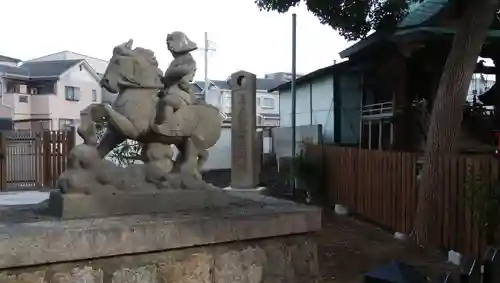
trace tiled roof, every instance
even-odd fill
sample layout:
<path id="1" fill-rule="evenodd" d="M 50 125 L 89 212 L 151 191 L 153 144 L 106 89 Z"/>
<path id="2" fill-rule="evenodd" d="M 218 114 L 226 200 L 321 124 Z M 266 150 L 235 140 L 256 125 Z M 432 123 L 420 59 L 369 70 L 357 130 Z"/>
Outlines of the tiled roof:
<path id="1" fill-rule="evenodd" d="M 401 21 L 398 27 L 402 28 L 407 27 L 416 26 L 421 24 L 428 20 L 439 12 L 450 0 L 423 0 L 413 3 L 409 8 L 408 15 Z"/>
<path id="2" fill-rule="evenodd" d="M 0 55 L 0 61 L 2 62 L 6 62 L 17 63 L 21 62 L 21 60 L 16 58 L 6 56 L 2 55 Z"/>
<path id="3" fill-rule="evenodd" d="M 76 60 L 69 60 L 47 61 L 31 62 L 27 62 L 21 65 L 20 68 L 27 69 L 30 77 L 58 77 L 66 71 L 77 64 L 83 61 L 81 58 Z"/>
<path id="4" fill-rule="evenodd" d="M 84 60 L 60 60 L 58 61 L 51 61 L 29 62 L 25 63 L 18 67 L 8 66 L 4 65 L 0 65 L 0 73 L 3 73 L 8 76 L 14 77 L 39 79 L 42 78 L 57 78 L 66 71 L 70 68 L 83 61 Z"/>

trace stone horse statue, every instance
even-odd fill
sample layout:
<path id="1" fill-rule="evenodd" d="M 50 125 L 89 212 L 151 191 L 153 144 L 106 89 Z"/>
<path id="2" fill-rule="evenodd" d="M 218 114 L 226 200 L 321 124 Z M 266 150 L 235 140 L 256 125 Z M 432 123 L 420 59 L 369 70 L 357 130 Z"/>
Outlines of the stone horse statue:
<path id="1" fill-rule="evenodd" d="M 132 50 L 132 39 L 126 43 L 119 45 L 114 48 L 112 57 L 101 81 L 101 86 L 111 93 L 118 93 L 117 97 L 112 106 L 108 104 L 92 104 L 81 112 L 81 125 L 78 130 L 78 134 L 84 139 L 84 143 L 96 147 L 101 159 L 126 139 L 134 140 L 144 144 L 145 158 L 145 163 L 155 161 L 155 156 L 170 157 L 170 162 L 173 156 L 173 152 L 169 145 L 175 145 L 180 152 L 173 165 L 164 164 L 163 169 L 169 172 L 173 167 L 181 173 L 189 173 L 200 177 L 201 167 L 208 158 L 208 149 L 217 142 L 221 134 L 222 117 L 218 109 L 211 105 L 203 103 L 189 105 L 174 112 L 176 125 L 181 129 L 183 133 L 163 134 L 153 130 L 157 117 L 163 109 L 158 105 L 159 95 L 164 88 L 162 81 L 162 73 L 158 66 L 154 53 L 150 50 L 138 47 Z M 95 129 L 95 123 L 107 121 L 107 127 L 103 136 L 98 144 Z"/>

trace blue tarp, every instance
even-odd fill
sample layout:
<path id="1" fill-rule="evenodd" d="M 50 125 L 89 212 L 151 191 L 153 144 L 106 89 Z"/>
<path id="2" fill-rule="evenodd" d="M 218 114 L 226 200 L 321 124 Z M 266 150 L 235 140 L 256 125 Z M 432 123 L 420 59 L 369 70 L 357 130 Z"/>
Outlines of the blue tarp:
<path id="1" fill-rule="evenodd" d="M 406 264 L 399 262 L 394 261 L 390 263 L 365 274 L 364 279 L 365 283 L 377 282 L 398 283 L 423 283 L 423 277 L 418 270 Z"/>

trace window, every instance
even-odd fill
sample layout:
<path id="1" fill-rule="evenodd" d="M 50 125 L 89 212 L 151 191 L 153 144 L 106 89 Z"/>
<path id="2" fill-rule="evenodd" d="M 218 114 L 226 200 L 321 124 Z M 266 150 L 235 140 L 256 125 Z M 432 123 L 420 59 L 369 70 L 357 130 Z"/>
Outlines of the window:
<path id="1" fill-rule="evenodd" d="M 65 89 L 65 99 L 69 101 L 79 101 L 80 99 L 80 89 L 77 87 L 66 86 Z"/>
<path id="2" fill-rule="evenodd" d="M 6 91 L 6 93 L 20 93 L 20 85 L 18 83 L 12 82 L 7 82 Z"/>
<path id="3" fill-rule="evenodd" d="M 95 102 L 97 101 L 97 91 L 96 90 L 92 90 L 92 101 Z"/>
<path id="4" fill-rule="evenodd" d="M 258 102 L 261 108 L 275 108 L 275 100 L 274 98 L 266 97 L 262 97 L 258 99 Z"/>
<path id="5" fill-rule="evenodd" d="M 227 94 L 223 94 L 222 105 L 227 107 L 231 107 L 231 94 L 225 93 Z"/>
<path id="6" fill-rule="evenodd" d="M 20 95 L 19 98 L 19 102 L 22 103 L 28 103 L 28 96 L 26 95 Z"/>
<path id="7" fill-rule="evenodd" d="M 71 119 L 59 119 L 59 130 L 70 130 L 73 125 L 74 125 L 74 121 Z"/>

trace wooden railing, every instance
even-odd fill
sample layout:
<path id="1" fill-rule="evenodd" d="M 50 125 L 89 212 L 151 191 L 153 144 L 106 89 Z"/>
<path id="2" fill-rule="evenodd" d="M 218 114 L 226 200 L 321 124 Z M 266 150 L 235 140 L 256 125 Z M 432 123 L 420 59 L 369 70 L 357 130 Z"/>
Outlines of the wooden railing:
<path id="1" fill-rule="evenodd" d="M 373 119 L 378 118 L 389 117 L 393 115 L 393 102 L 391 101 L 387 101 L 389 102 L 377 103 L 373 104 L 363 105 L 362 110 L 362 118 L 367 119 Z"/>
<path id="2" fill-rule="evenodd" d="M 345 205 L 353 212 L 395 231 L 407 233 L 411 232 L 415 215 L 418 195 L 417 164 L 418 154 L 405 152 L 372 151 L 363 149 L 332 146 L 308 146 L 308 154 L 317 155 L 322 155 L 325 168 L 326 184 L 332 203 Z M 465 187 L 467 175 L 481 178 L 484 183 L 490 187 L 500 179 L 500 161 L 490 156 L 474 156 L 458 155 L 444 158 L 440 161 L 440 165 L 436 173 L 445 176 L 441 188 L 436 188 L 438 201 L 437 214 L 433 216 L 433 222 L 438 233 L 437 237 L 431 240 L 439 247 L 455 250 L 465 254 L 477 256 L 484 252 L 486 248 L 485 242 L 479 234 L 479 228 L 467 204 Z"/>

